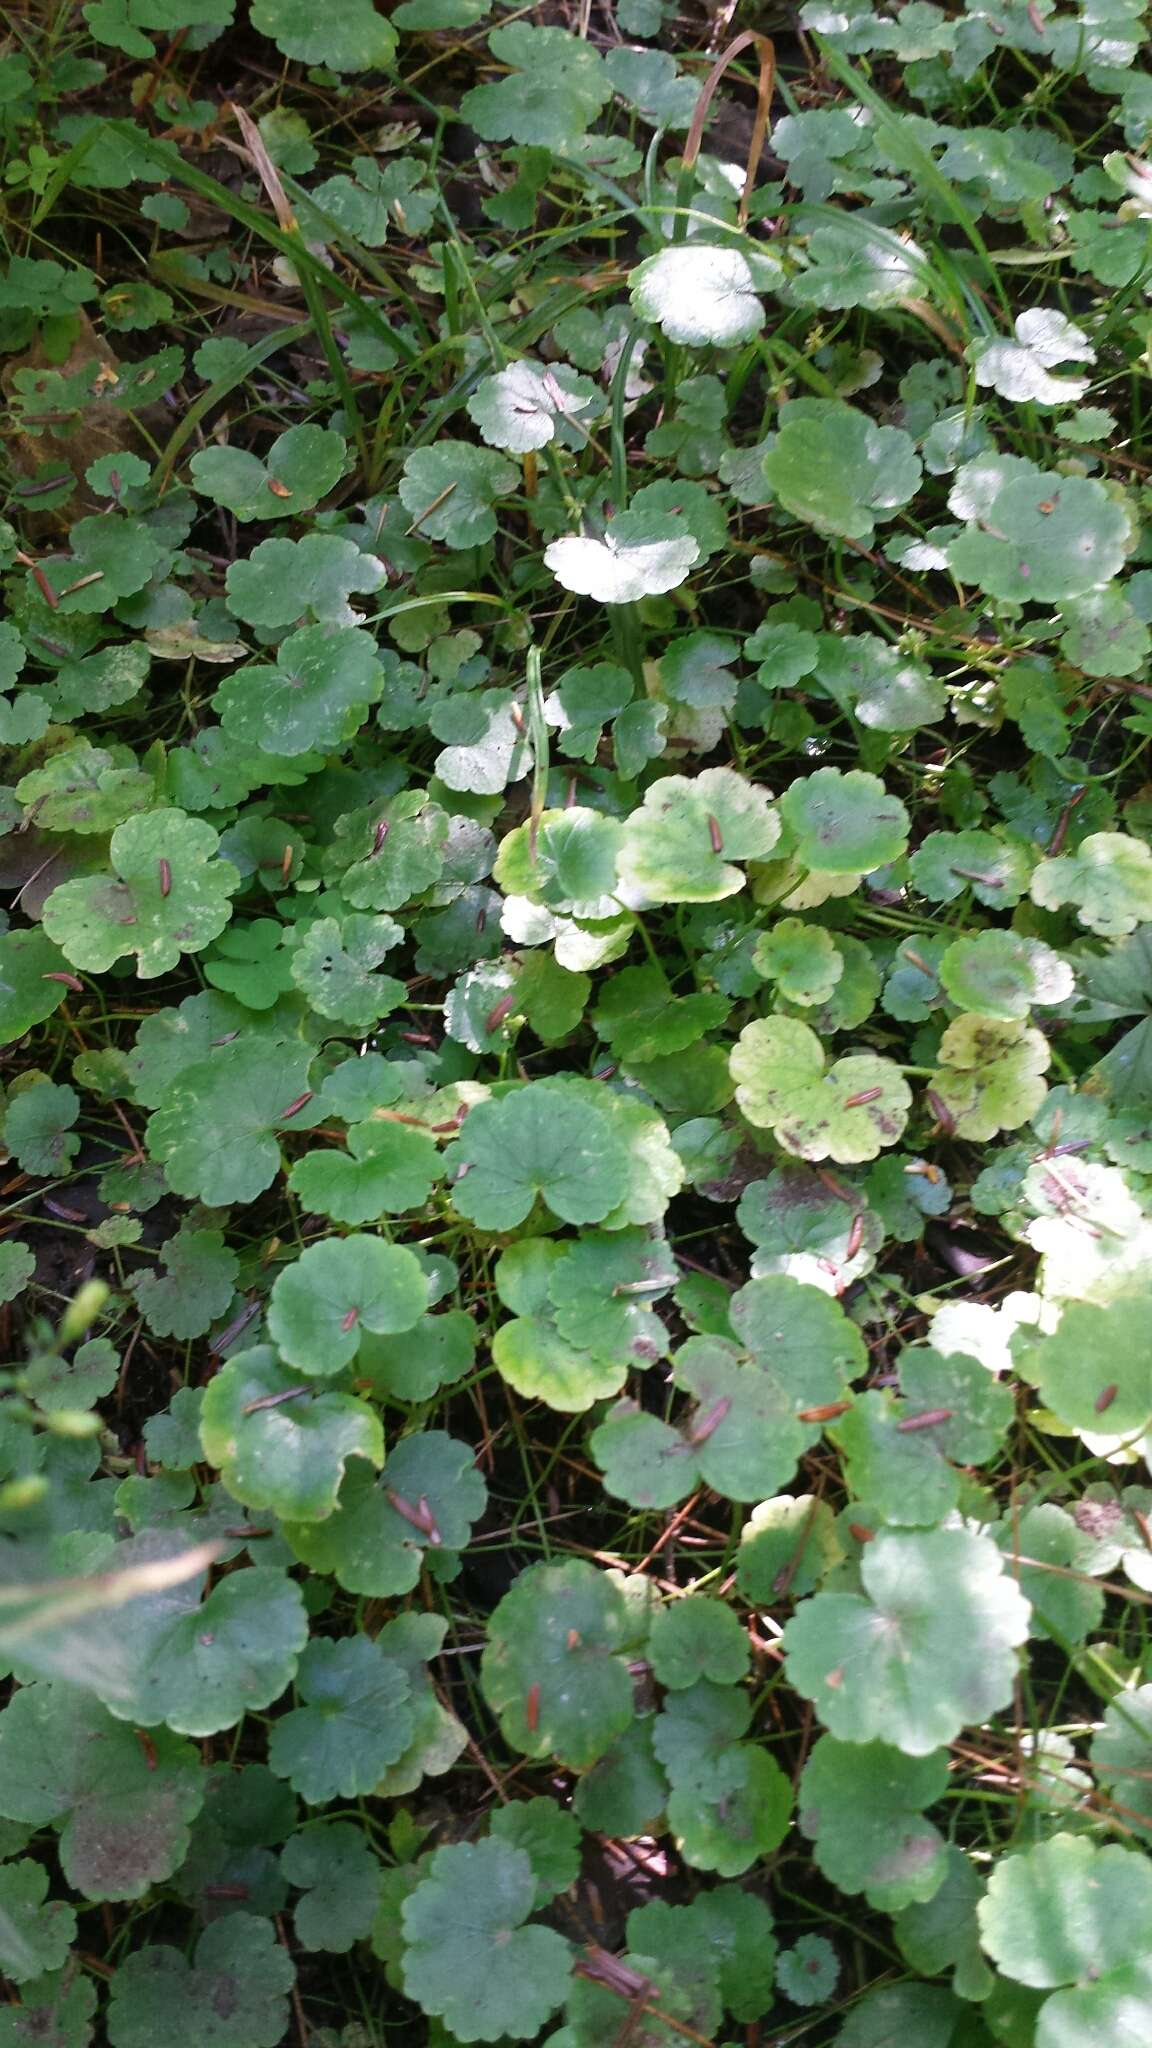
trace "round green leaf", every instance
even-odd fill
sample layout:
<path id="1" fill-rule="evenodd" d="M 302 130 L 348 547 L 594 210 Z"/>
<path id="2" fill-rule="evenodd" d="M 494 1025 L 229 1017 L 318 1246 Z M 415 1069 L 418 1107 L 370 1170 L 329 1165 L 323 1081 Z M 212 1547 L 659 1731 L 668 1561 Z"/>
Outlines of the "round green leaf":
<path id="1" fill-rule="evenodd" d="M 364 1402 L 344 1393 L 316 1392 L 280 1364 L 271 1346 L 259 1346 L 231 1358 L 205 1389 L 200 1428 L 203 1456 L 218 1469 L 231 1496 L 246 1506 L 296 1521 L 321 1520 L 334 1511 L 347 1459 L 354 1456 L 381 1467 L 384 1457 L 383 1432 L 378 1418 Z"/>
<path id="2" fill-rule="evenodd" d="M 849 1743 L 825 1734 L 815 1743 L 801 1777 L 799 1796 L 800 1826 L 814 1842 L 817 1866 L 842 1892 L 864 1893 L 873 1905 L 890 1912 L 933 1896 L 942 1879 L 946 1846 L 937 1828 L 923 1818 L 923 1809 L 942 1798 L 948 1777 L 946 1753 L 908 1756 L 882 1742 Z"/>
<path id="3" fill-rule="evenodd" d="M 179 1588 L 177 1600 L 170 1593 L 142 1627 L 126 1685 L 109 1698 L 115 1713 L 149 1728 L 161 1722 L 177 1732 L 202 1737 L 233 1726 L 248 1711 L 259 1712 L 277 1698 L 292 1679 L 299 1654 L 307 1639 L 307 1619 L 300 1588 L 277 1569 L 263 1566 L 241 1569 L 223 1577 L 202 1603 L 195 1606 L 195 1588 Z"/>
<path id="4" fill-rule="evenodd" d="M 970 523 L 948 544 L 948 563 L 961 582 L 973 583 L 992 597 L 1018 604 L 1064 603 L 1107 584 L 1122 567 L 1130 540 L 1129 518 L 1123 506 L 1096 479 L 1032 471 L 1008 476 L 991 495 L 977 522 Z M 949 504 L 956 505 L 956 491 Z"/>
<path id="5" fill-rule="evenodd" d="M 1050 1048 L 1042 1033 L 1019 1022 L 995 1021 L 964 1013 L 945 1030 L 939 1048 L 940 1067 L 931 1075 L 931 1108 L 962 1137 L 982 1141 L 1025 1124 L 1034 1116 L 1048 1091 L 1043 1075 L 1051 1060 Z"/>
<path id="6" fill-rule="evenodd" d="M 489 446 L 519 455 L 548 446 L 565 422 L 601 404 L 595 385 L 562 364 L 544 366 L 521 360 L 482 380 L 467 404 L 467 410 Z"/>
<path id="7" fill-rule="evenodd" d="M 102 973 L 125 955 L 136 954 L 140 978 L 153 978 L 174 968 L 183 954 L 200 951 L 225 928 L 230 914 L 230 899 L 241 884 L 237 870 L 228 862 L 217 858 L 218 834 L 202 820 L 173 809 L 159 810 L 125 820 L 112 834 L 110 853 L 113 872 L 61 883 L 46 900 L 43 915 L 44 929 L 74 966 Z"/>
<path id="8" fill-rule="evenodd" d="M 551 151 L 572 149 L 611 97 L 612 87 L 599 53 L 587 42 L 557 27 L 537 27 L 521 21 L 494 29 L 488 40 L 489 51 L 499 64 L 509 67 L 508 75 L 469 90 L 460 103 L 460 117 L 487 140 L 541 146 Z"/>
<path id="9" fill-rule="evenodd" d="M 553 1929 L 522 1925 L 535 1904 L 536 1881 L 527 1852 L 497 1838 L 475 1843 L 458 1843 L 435 1851 L 425 1877 L 403 1902 L 402 1913 L 405 1947 L 402 1966 L 404 1989 L 425 2011 L 443 2018 L 456 2039 L 466 2042 L 533 2038 L 564 1997 L 571 1962 L 568 1944 Z"/>
<path id="10" fill-rule="evenodd" d="M 317 1571 L 332 1573 L 348 1591 L 381 1599 L 409 1591 L 418 1582 L 427 1551 L 452 1551 L 465 1547 L 487 1501 L 487 1488 L 476 1468 L 472 1449 L 440 1431 L 417 1431 L 398 1442 L 378 1480 L 364 1461 L 354 1459 L 344 1476 L 336 1512 L 321 1522 L 287 1523 L 284 1533 L 298 1557 Z"/>
<path id="11" fill-rule="evenodd" d="M 1041 2006 L 1036 2035 L 1038 2048 L 1136 2048 L 1152 2016 L 1152 1967 L 1148 1947 L 1148 1929 L 1152 1922 L 1152 1862 L 1140 1853 L 1114 1845 L 1102 1848 L 1081 1835 L 1059 1834 L 1024 1853 L 1007 1856 L 995 1864 L 977 1913 L 983 1945 L 1002 1972 L 1015 1981 L 1056 1993 Z"/>
<path id="12" fill-rule="evenodd" d="M 171 2041 L 176 2048 L 276 2048 L 288 2023 L 288 1993 L 295 1979 L 293 1963 L 269 1921 L 238 1911 L 212 1924 L 200 1937 L 192 1964 L 178 1949 L 159 1944 L 142 1947 L 124 1958 L 115 1973 L 108 2019 L 108 2036 L 113 2048 L 154 2048 L 157 2040 Z"/>
<path id="13" fill-rule="evenodd" d="M 1010 1701 L 1016 1669 L 1016 1649 L 1027 1637 L 1029 1609 L 991 1540 L 959 1528 L 910 1533 L 881 1532 L 866 1546 L 861 1565 L 861 1593 L 822 1591 L 801 1604 L 783 1634 L 788 1678 L 839 1740 L 852 1743 L 887 1740 L 910 1756 L 924 1756 Z"/>
<path id="14" fill-rule="evenodd" d="M 650 1631 L 648 1659 L 659 1682 L 673 1690 L 686 1689 L 702 1678 L 721 1684 L 738 1684 L 747 1674 L 749 1650 L 746 1636 L 732 1610 L 719 1601 L 698 1595 L 664 1606 L 655 1617 Z"/>
<path id="15" fill-rule="evenodd" d="M 832 994 L 844 971 L 844 961 L 830 932 L 797 918 L 785 918 L 757 938 L 751 959 L 757 973 L 775 984 L 778 994 L 782 999 L 806 1006 L 825 1002 Z"/>
<path id="16" fill-rule="evenodd" d="M 571 1224 L 601 1221 L 623 1198 L 629 1177 L 626 1153 L 605 1112 L 591 1102 L 578 1101 L 547 1081 L 529 1083 L 504 1096 L 477 1103 L 469 1112 L 459 1140 L 448 1158 L 458 1165 L 451 1196 L 456 1210 L 483 1230 L 507 1231 L 523 1221 L 539 1195 L 555 1214 Z"/>
<path id="17" fill-rule="evenodd" d="M 311 509 L 332 489 L 344 471 L 347 453 L 343 437 L 330 429 L 308 424 L 290 427 L 273 442 L 264 460 L 246 450 L 215 444 L 192 456 L 190 470 L 196 489 L 234 514 L 242 522 L 293 517 Z M 262 0 L 267 9 L 301 5 L 301 0 Z M 351 0 L 335 0 L 336 8 L 349 6 Z"/>
<path id="18" fill-rule="evenodd" d="M 386 677 L 371 635 L 353 627 L 322 624 L 303 627 L 289 636 L 276 651 L 275 665 L 245 666 L 234 671 L 218 688 L 214 701 L 227 740 L 286 757 L 336 749 L 365 720 L 369 706 L 378 699 Z"/>
<path id="19" fill-rule="evenodd" d="M 764 859 L 779 839 L 780 825 L 767 792 L 730 768 L 711 768 L 691 779 L 678 776 L 662 778 L 647 789 L 641 808 L 628 819 L 619 864 L 620 879 L 631 900 L 644 904 L 717 901 L 742 889 L 746 877 L 733 862 Z"/>
<path id="20" fill-rule="evenodd" d="M 813 873 L 843 875 L 869 872 L 899 858 L 908 843 L 909 819 L 904 804 L 887 792 L 879 778 L 861 770 L 842 771 L 825 767 L 791 784 L 780 800 L 781 816 L 795 839 L 796 857 Z"/>
<path id="21" fill-rule="evenodd" d="M 411 1251 L 363 1234 L 341 1239 L 330 1238 L 305 1249 L 299 1259 L 277 1276 L 268 1307 L 268 1330 L 287 1363 L 310 1375 L 330 1376 L 354 1359 L 364 1330 L 384 1336 L 410 1329 L 418 1322 L 428 1303 L 427 1282 L 419 1262 Z"/>
<path id="22" fill-rule="evenodd" d="M 1120 1297 L 1105 1305 L 1073 1300 L 1064 1308 L 1057 1330 L 1031 1344 L 1018 1343 L 1018 1368 L 1038 1387 L 1045 1405 L 1073 1430 L 1121 1436 L 1142 1432 L 1152 1416 L 1152 1361 L 1147 1344 L 1146 1297 L 1142 1294 Z"/>
<path id="23" fill-rule="evenodd" d="M 921 469 L 911 438 L 898 428 L 876 426 L 862 411 L 837 401 L 801 398 L 781 405 L 779 432 L 762 463 L 767 483 L 782 507 L 821 532 L 870 543 L 877 519 L 890 517 L 913 496 L 920 482 Z"/>
<path id="24" fill-rule="evenodd" d="M 45 1902 L 49 1873 L 31 1858 L 0 1865 L 0 1966 L 15 1983 L 23 1983 L 64 1966 L 76 1934 L 76 1914 L 61 1901 Z"/>
<path id="25" fill-rule="evenodd" d="M 667 1822 L 684 1859 L 697 1869 L 713 1871 L 726 1878 L 738 1877 L 761 1858 L 773 1854 L 787 1834 L 792 1812 L 792 1789 L 788 1777 L 770 1754 L 747 1743 L 734 1743 L 703 1784 L 674 1785 L 668 1801 Z"/>
<path id="26" fill-rule="evenodd" d="M 1044 909 L 1056 910 L 1068 903 L 1075 907 L 1080 922 L 1090 930 L 1108 937 L 1119 937 L 1133 931 L 1139 923 L 1152 920 L 1152 849 L 1145 842 L 1121 833 L 1099 832 L 1085 838 L 1075 853 L 1041 861 L 1031 880 L 1032 899 Z"/>
<path id="27" fill-rule="evenodd" d="M 365 553 L 342 535 L 314 532 L 297 541 L 278 537 L 261 541 L 249 556 L 231 563 L 226 574 L 228 609 L 238 618 L 255 625 L 272 628 L 291 625 L 309 612 L 318 620 L 340 627 L 355 625 L 357 615 L 348 604 L 350 594 L 376 592 L 387 580 L 384 566 L 377 556 Z"/>
<path id="28" fill-rule="evenodd" d="M 190 1825 L 202 1805 L 206 1783 L 194 1748 L 161 1729 L 151 1737 L 152 1753 L 147 1756 L 133 1728 L 113 1718 L 99 1702 L 71 1684 L 42 1684 L 18 1690 L 0 1717 L 0 1811 L 39 1828 L 51 1823 L 59 1827 L 61 1864 L 68 1882 L 89 1899 L 139 1898 L 178 1869 L 187 1851 Z"/>
<path id="29" fill-rule="evenodd" d="M 1074 977 L 1071 966 L 1049 946 L 1011 931 L 991 929 L 953 942 L 944 954 L 939 967 L 940 981 L 951 1000 L 970 1013 L 1008 1020 L 1027 1017 L 1031 1006 L 1061 1003 L 1073 993 Z"/>
<path id="30" fill-rule="evenodd" d="M 405 1752 L 414 1731 L 414 1717 L 408 1705 L 410 1688 L 406 1672 L 365 1635 L 336 1640 L 315 1639 L 306 1648 L 297 1673 L 296 1690 L 304 1704 L 277 1719 L 271 1730 L 268 1755 L 271 1769 L 288 1780 L 302 1799 L 313 1806 L 371 1794 L 388 1768 Z"/>
<path id="31" fill-rule="evenodd" d="M 493 538 L 497 525 L 495 502 L 517 488 L 517 468 L 496 452 L 459 441 L 443 440 L 416 450 L 407 459 L 399 488 L 401 502 L 424 536 L 460 550 L 479 545 Z"/>
<path id="32" fill-rule="evenodd" d="M 67 995 L 67 984 L 58 978 L 66 969 L 64 955 L 39 928 L 9 930 L 0 935 L 0 1043 L 9 1044 L 52 1014 Z"/>
<path id="33" fill-rule="evenodd" d="M 648 512 L 630 511 L 619 514 L 607 524 L 603 538 L 569 534 L 549 543 L 544 552 L 544 562 L 565 589 L 605 604 L 635 603 L 645 596 L 659 595 L 679 587 L 701 556 L 701 548 L 684 520 L 654 509 Z"/>
<path id="34" fill-rule="evenodd" d="M 497 1809 L 490 1820 L 490 1836 L 525 1852 L 531 1863 L 536 1884 L 535 1905 L 542 1906 L 576 1882 L 580 1868 L 580 1827 L 571 1813 L 557 1806 L 546 1796 L 524 1801 L 514 1801 Z"/>
<path id="35" fill-rule="evenodd" d="M 400 1123 L 380 1122 L 354 1125 L 348 1132 L 347 1153 L 330 1150 L 309 1152 L 296 1162 L 288 1179 L 304 1209 L 317 1211 L 340 1223 L 362 1225 L 383 1216 L 423 1206 L 441 1170 L 435 1140 L 423 1131 Z"/>
<path id="36" fill-rule="evenodd" d="M 574 1559 L 560 1565 L 536 1565 L 525 1571 L 493 1612 L 481 1664 L 481 1687 L 512 1747 L 535 1758 L 554 1755 L 570 1769 L 584 1769 L 600 1758 L 634 1718 L 632 1683 L 625 1660 L 632 1641 L 633 1623 L 622 1593 L 614 1580 L 584 1561 Z"/>

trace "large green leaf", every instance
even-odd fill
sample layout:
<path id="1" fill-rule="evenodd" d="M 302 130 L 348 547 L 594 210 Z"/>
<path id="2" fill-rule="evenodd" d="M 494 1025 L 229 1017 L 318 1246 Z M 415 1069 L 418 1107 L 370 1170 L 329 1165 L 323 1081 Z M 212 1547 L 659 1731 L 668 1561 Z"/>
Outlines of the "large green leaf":
<path id="1" fill-rule="evenodd" d="M 201 1412 L 200 1432 L 204 1458 L 219 1469 L 225 1485 L 236 1500 L 253 1509 L 268 1509 L 291 1521 L 322 1520 L 335 1510 L 340 1483 L 348 1459 L 355 1456 L 379 1467 L 385 1458 L 383 1434 L 378 1417 L 366 1403 L 344 1392 L 318 1391 L 281 1363 L 271 1346 L 260 1346 L 232 1357 L 208 1385 Z"/>
<path id="2" fill-rule="evenodd" d="M 867 1545 L 861 1564 L 862 1592 L 823 1590 L 800 1604 L 784 1635 L 788 1678 L 839 1740 L 853 1744 L 884 1740 L 912 1756 L 925 1756 L 1010 1700 L 1016 1668 L 1016 1650 L 1028 1634 L 1029 1605 L 1005 1570 L 999 1552 L 989 1538 L 960 1529 L 938 1529 L 920 1533 L 881 1532 Z"/>

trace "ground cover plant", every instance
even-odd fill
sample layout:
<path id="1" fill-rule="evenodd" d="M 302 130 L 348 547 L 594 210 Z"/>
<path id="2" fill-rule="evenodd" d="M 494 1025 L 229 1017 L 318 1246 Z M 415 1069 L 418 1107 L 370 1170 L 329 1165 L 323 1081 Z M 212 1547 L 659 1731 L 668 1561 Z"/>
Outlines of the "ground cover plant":
<path id="1" fill-rule="evenodd" d="M 497 9 L 484 0 L 38 0 L 4 21 L 0 710 L 3 1385 L 0 1403 L 0 2048 L 326 2048 L 539 2040 L 552 2048 L 1134 2048 L 1152 2036 L 1152 838 L 1148 410 L 1152 386 L 1152 91 L 1137 0 L 684 9 L 657 0 Z"/>

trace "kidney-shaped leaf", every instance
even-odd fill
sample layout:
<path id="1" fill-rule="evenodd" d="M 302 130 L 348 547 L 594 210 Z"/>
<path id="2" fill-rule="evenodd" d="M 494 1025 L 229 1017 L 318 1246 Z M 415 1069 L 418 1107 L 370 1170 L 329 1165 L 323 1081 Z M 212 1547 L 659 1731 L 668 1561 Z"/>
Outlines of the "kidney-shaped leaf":
<path id="1" fill-rule="evenodd" d="M 38 1828 L 53 1823 L 61 1830 L 60 1853 L 65 1877 L 88 1898 L 121 1900 L 139 1897 L 172 1874 L 186 1855 L 190 1825 L 203 1803 L 205 1781 L 195 1749 L 163 1730 L 154 1733 L 148 1753 L 132 1728 L 113 1718 L 99 1702 L 71 1684 L 39 1684 L 18 1691 L 0 1717 L 0 1812 Z"/>
<path id="2" fill-rule="evenodd" d="M 140 978 L 153 978 L 174 968 L 183 953 L 199 952 L 223 931 L 230 916 L 230 899 L 240 886 L 240 875 L 230 862 L 217 858 L 219 835 L 203 820 L 172 808 L 136 815 L 116 828 L 109 847 L 113 873 L 86 876 L 60 884 L 47 899 L 42 917 L 46 935 L 57 942 L 73 966 L 102 973 L 126 955 L 136 954 Z"/>
<path id="3" fill-rule="evenodd" d="M 852 1743 L 886 1740 L 913 1757 L 926 1755 L 1010 1701 L 1016 1670 L 1016 1650 L 1028 1635 L 1029 1605 L 1004 1569 L 1004 1561 L 990 1538 L 958 1528 L 909 1533 L 880 1532 L 863 1552 L 861 1593 L 824 1591 L 801 1603 L 783 1635 L 788 1678 L 839 1740 Z"/>
<path id="4" fill-rule="evenodd" d="M 873 1053 L 849 1054 L 826 1069 L 822 1044 L 810 1027 L 796 1019 L 774 1016 L 753 1021 L 741 1033 L 729 1058 L 737 1101 L 750 1123 L 773 1131 L 785 1149 L 803 1158 L 851 1163 L 875 1158 L 883 1146 L 896 1143 L 905 1129 L 912 1093 L 895 1063 Z"/>
<path id="5" fill-rule="evenodd" d="M 478 1103 L 470 1110 L 451 1157 L 459 1166 L 451 1195 L 457 1211 L 485 1230 L 506 1231 L 525 1220 L 539 1194 L 556 1215 L 573 1224 L 602 1221 L 622 1200 L 628 1184 L 628 1155 L 606 1112 L 592 1102 L 578 1100 L 546 1081 L 528 1083 L 507 1095 Z"/>
<path id="6" fill-rule="evenodd" d="M 704 769 L 696 778 L 673 776 L 659 779 L 646 790 L 642 806 L 628 819 L 619 864 L 620 879 L 632 899 L 644 904 L 717 901 L 743 888 L 745 875 L 733 862 L 765 859 L 780 837 L 780 822 L 767 791 L 729 767 Z"/>
<path id="7" fill-rule="evenodd" d="M 112 2048 L 154 2048 L 161 2040 L 175 2048 L 277 2048 L 288 2020 L 288 1993 L 295 1979 L 294 1966 L 270 1921 L 238 1911 L 214 1922 L 200 1937 L 193 1963 L 175 1948 L 158 1944 L 138 1948 L 121 1962 L 114 1976 L 107 2032 Z"/>
<path id="8" fill-rule="evenodd" d="M 749 263 L 738 248 L 709 245 L 694 239 L 678 245 L 670 245 L 644 260 L 630 275 L 629 286 L 633 309 L 643 318 L 657 323 L 669 340 L 695 347 L 709 343 L 727 347 L 753 338 L 764 325 L 765 313 Z"/>
<path id="9" fill-rule="evenodd" d="M 402 1969 L 405 1990 L 426 2012 L 443 2018 L 455 2038 L 465 2042 L 533 2038 L 565 1997 L 570 1966 L 570 1945 L 550 1928 L 522 1925 L 535 1905 L 536 1879 L 526 1850 L 495 1838 L 477 1843 L 455 1843 L 435 1851 L 423 1879 L 404 1902 L 402 1912 L 405 1947 Z"/>
<path id="10" fill-rule="evenodd" d="M 308 1645 L 297 1672 L 296 1690 L 304 1704 L 275 1720 L 269 1740 L 269 1764 L 310 1806 L 372 1794 L 388 1767 L 404 1754 L 414 1731 L 414 1716 L 409 1704 L 410 1685 L 406 1671 L 366 1635 L 333 1640 L 319 1637 Z"/>
<path id="11" fill-rule="evenodd" d="M 355 1357 L 363 1331 L 385 1336 L 413 1328 L 428 1306 L 428 1283 L 416 1255 L 406 1247 L 392 1246 L 375 1237 L 356 1235 L 344 1239 L 330 1238 L 310 1246 L 276 1279 L 269 1304 L 267 1329 L 287 1362 L 302 1372 L 321 1377 L 333 1375 Z"/>
<path id="12" fill-rule="evenodd" d="M 232 1357 L 206 1388 L 201 1414 L 201 1441 L 205 1458 L 218 1469 L 230 1494 L 244 1505 L 297 1521 L 320 1520 L 333 1512 L 346 1462 L 353 1455 L 379 1467 L 385 1457 L 380 1419 L 366 1403 L 346 1393 L 316 1390 L 280 1363 L 273 1348 L 261 1345 Z"/>
<path id="13" fill-rule="evenodd" d="M 379 1479 L 362 1460 L 352 1461 L 343 1481 L 336 1513 L 321 1522 L 288 1523 L 284 1531 L 296 1554 L 316 1571 L 331 1572 L 348 1591 L 379 1598 L 409 1591 L 419 1579 L 426 1551 L 453 1551 L 465 1545 L 486 1504 L 487 1490 L 470 1448 L 441 1431 L 426 1430 L 404 1437 L 392 1452 Z"/>
<path id="14" fill-rule="evenodd" d="M 801 1829 L 814 1841 L 817 1866 L 842 1892 L 865 1893 L 872 1904 L 891 1913 L 913 1902 L 930 1899 L 941 1881 L 946 1848 L 938 1828 L 923 1818 L 923 1809 L 942 1797 L 948 1782 L 947 1754 L 940 1750 L 924 1756 L 909 1756 L 883 1742 L 855 1745 L 825 1734 L 814 1745 L 800 1781 L 799 1810 Z"/>
<path id="15" fill-rule="evenodd" d="M 1102 1848 L 1085 1837 L 1065 1833 L 995 1863 L 978 1915 L 982 1943 L 1000 1970 L 1016 1982 L 1054 1992 L 1040 2008 L 1036 2034 L 1037 2048 L 1139 2048 L 1152 2024 L 1152 1862 L 1140 1852 L 1113 1845 Z"/>

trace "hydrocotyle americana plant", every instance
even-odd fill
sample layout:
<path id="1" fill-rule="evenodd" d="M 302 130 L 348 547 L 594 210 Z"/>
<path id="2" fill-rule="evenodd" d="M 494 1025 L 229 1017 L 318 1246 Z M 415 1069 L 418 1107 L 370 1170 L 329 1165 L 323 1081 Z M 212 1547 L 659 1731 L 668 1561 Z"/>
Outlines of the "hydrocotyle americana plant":
<path id="1" fill-rule="evenodd" d="M 799 18 L 680 19 L 660 0 L 499 13 L 483 1 L 65 0 L 6 25 L 0 678 L 5 1362 L 0 1402 L 0 2048 L 364 2048 L 387 2041 L 717 2048 L 1136 2048 L 1152 2031 L 1152 1486 L 1152 913 L 1147 426 L 1152 94 L 1133 8 L 804 5 Z"/>

